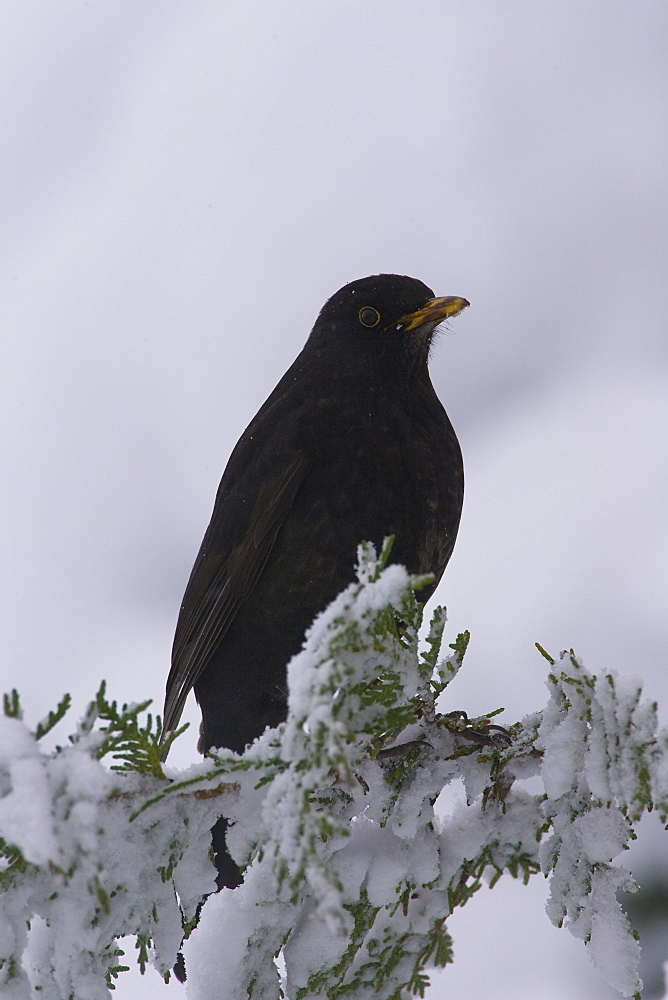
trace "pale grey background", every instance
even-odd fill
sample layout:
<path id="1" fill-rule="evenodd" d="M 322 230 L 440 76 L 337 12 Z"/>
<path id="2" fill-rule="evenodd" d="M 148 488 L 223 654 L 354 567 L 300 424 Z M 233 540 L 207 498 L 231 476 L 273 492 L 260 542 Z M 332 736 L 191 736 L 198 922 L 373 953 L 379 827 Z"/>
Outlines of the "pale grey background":
<path id="1" fill-rule="evenodd" d="M 460 539 L 437 598 L 448 605 L 452 631 L 473 631 L 467 667 L 452 689 L 453 706 L 474 714 L 505 704 L 508 722 L 544 704 L 544 663 L 532 647 L 536 638 L 553 652 L 572 645 L 593 671 L 612 668 L 644 678 L 647 693 L 668 703 L 665 662 L 667 352 L 664 321 L 667 262 L 666 3 L 578 0 L 521 2 L 185 0 L 5 0 L 0 11 L 0 311 L 2 687 L 19 686 L 29 717 L 38 718 L 68 689 L 80 713 L 103 675 L 117 699 L 161 699 L 178 605 L 227 456 L 245 425 L 300 348 L 323 301 L 344 282 L 379 270 L 413 274 L 442 294 L 464 294 L 473 305 L 439 341 L 432 362 L 433 379 L 460 436 L 466 462 L 467 494 Z M 537 880 L 528 890 L 508 882 L 451 919 L 457 962 L 433 985 L 428 999 L 457 995 L 576 1000 L 608 995 L 579 944 L 551 927 L 542 912 L 545 885 Z M 115 993 L 119 1000 L 183 995 L 151 974 L 141 982 L 128 976 Z M 649 823 L 646 838 L 665 860 L 666 844 Z M 194 739 L 185 737 L 176 762 L 194 757 Z"/>

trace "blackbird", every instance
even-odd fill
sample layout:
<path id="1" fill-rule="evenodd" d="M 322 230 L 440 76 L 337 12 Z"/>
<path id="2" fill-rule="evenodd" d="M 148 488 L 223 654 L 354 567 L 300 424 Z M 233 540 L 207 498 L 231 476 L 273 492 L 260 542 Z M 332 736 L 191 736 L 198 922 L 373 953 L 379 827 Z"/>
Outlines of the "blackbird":
<path id="1" fill-rule="evenodd" d="M 427 367 L 434 328 L 470 304 L 460 297 L 437 298 L 423 282 L 407 276 L 379 274 L 348 283 L 325 302 L 305 346 L 242 435 L 231 456 L 218 490 L 212 516 L 187 585 L 176 629 L 164 711 L 164 733 L 176 728 L 188 693 L 193 686 L 202 714 L 200 752 L 222 747 L 240 752 L 269 726 L 275 726 L 287 717 L 286 663 L 302 646 L 305 631 L 315 617 L 354 579 L 357 547 L 363 539 L 380 546 L 387 535 L 396 536 L 391 558 L 414 574 L 432 573 L 435 581 L 418 594 L 423 602 L 433 592 L 452 554 L 462 509 L 464 482 L 461 452 L 454 430 L 433 388 Z M 213 829 L 220 886 L 239 884 L 240 873 L 224 850 L 225 819 Z"/>

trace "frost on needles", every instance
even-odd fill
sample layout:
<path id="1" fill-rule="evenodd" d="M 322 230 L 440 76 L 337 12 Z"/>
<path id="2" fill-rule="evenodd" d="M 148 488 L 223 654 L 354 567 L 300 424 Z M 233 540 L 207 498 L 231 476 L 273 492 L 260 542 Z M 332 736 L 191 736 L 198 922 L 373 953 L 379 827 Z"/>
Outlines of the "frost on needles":
<path id="1" fill-rule="evenodd" d="M 5 698 L 5 715 L 0 717 L 0 990 L 6 1000 L 104 1000 L 129 962 L 119 938 L 134 935 L 140 967 L 151 965 L 167 980 L 182 947 L 193 1000 L 308 1000 L 313 997 L 395 1000 L 425 995 L 429 969 L 454 960 L 446 919 L 486 882 L 493 885 L 505 873 L 525 881 L 540 871 L 550 879 L 549 918 L 583 940 L 602 975 L 626 997 L 638 993 L 638 942 L 615 893 L 636 888 L 629 871 L 612 863 L 625 848 L 643 811 L 656 807 L 665 823 L 668 807 L 668 733 L 657 729 L 656 706 L 642 701 L 639 687 L 607 674 L 595 677 L 569 652 L 549 664 L 547 707 L 505 730 L 484 718 L 439 713 L 436 700 L 462 665 L 468 635 L 460 635 L 441 656 L 444 609 L 435 610 L 424 649 L 417 643 L 422 611 L 412 592 L 425 582 L 388 563 L 389 545 L 378 557 L 370 546 L 360 546 L 357 578 L 313 624 L 302 652 L 288 665 L 289 711 L 286 723 L 265 733 L 241 755 L 222 752 L 182 772 L 162 765 L 158 721 L 144 715 L 148 704 L 117 707 L 101 689 L 71 737 L 51 751 L 40 743 L 69 710 L 67 699 L 33 730 L 24 722 L 17 693 Z M 228 848 L 246 872 L 243 886 L 205 897 L 215 889 L 209 829 L 221 813 L 232 819 Z M 448 818 L 439 817 L 438 796 L 452 782 L 463 782 L 467 799 Z M 523 781 L 541 776 L 543 792 L 530 794 Z"/>

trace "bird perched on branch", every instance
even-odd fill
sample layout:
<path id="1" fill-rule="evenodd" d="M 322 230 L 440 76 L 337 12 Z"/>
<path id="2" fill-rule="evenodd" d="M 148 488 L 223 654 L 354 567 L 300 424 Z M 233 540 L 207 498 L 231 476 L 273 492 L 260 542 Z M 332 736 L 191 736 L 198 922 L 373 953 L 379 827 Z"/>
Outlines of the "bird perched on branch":
<path id="1" fill-rule="evenodd" d="M 193 687 L 203 716 L 199 749 L 226 748 L 240 752 L 262 732 L 286 719 L 286 664 L 302 647 L 305 631 L 315 617 L 355 578 L 356 548 L 363 539 L 379 547 L 387 535 L 396 536 L 391 558 L 414 574 L 433 573 L 434 583 L 420 592 L 420 601 L 430 597 L 451 556 L 460 520 L 464 485 L 462 458 L 456 435 L 429 379 L 428 358 L 435 327 L 461 312 L 469 303 L 460 297 L 437 298 L 423 282 L 406 276 L 383 274 L 357 280 L 341 288 L 324 304 L 304 348 L 244 432 L 230 458 L 218 490 L 212 517 L 188 582 L 177 625 L 164 709 L 164 733 L 176 728 L 187 696 Z M 239 884 L 240 873 L 224 850 L 224 819 L 213 830 L 220 886 Z"/>

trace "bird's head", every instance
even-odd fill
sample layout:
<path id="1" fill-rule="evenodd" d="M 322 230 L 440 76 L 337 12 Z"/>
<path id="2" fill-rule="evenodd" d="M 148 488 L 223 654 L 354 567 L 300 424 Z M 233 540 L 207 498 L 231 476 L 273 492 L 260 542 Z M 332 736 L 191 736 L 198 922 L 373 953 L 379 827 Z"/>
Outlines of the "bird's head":
<path id="1" fill-rule="evenodd" d="M 349 350 L 371 352 L 376 356 L 408 357 L 416 361 L 426 362 L 433 333 L 437 326 L 447 319 L 456 316 L 469 304 L 466 299 L 454 296 L 437 298 L 429 287 L 417 279 L 406 276 L 390 274 L 379 274 L 360 279 L 343 286 L 326 302 L 317 319 L 310 338 L 314 346 L 342 346 L 344 342 Z"/>

